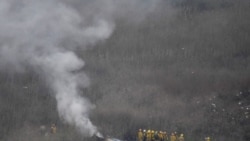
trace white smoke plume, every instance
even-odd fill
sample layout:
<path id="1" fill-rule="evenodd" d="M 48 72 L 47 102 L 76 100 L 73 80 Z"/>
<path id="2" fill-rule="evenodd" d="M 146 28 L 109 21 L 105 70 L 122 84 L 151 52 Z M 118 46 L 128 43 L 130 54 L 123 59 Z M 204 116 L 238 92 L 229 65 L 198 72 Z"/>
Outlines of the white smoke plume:
<path id="1" fill-rule="evenodd" d="M 88 83 L 88 79 L 83 72 L 77 71 L 84 66 L 84 61 L 77 57 L 73 50 L 78 46 L 87 47 L 85 46 L 93 44 L 96 42 L 108 38 L 112 32 L 113 28 L 112 24 L 100 18 L 94 22 L 91 26 L 84 26 L 85 22 L 84 19 L 76 10 L 60 1 L 52 0 L 35 1 L 31 0 L 0 0 L 0 59 L 1 69 L 8 68 L 16 72 L 25 71 L 25 67 L 32 67 L 40 74 L 44 76 L 54 92 L 57 102 L 58 111 L 61 118 L 67 122 L 78 127 L 83 134 L 92 136 L 93 134 L 97 133 L 97 129 L 91 122 L 88 117 L 89 110 L 94 107 L 89 101 L 79 96 L 78 92 L 79 82 L 87 87 Z"/>
<path id="2" fill-rule="evenodd" d="M 129 3 L 136 4 L 136 2 L 130 1 L 121 3 L 110 0 L 104 1 L 92 0 L 75 0 L 71 1 L 67 0 L 0 0 L 0 71 L 25 72 L 27 67 L 32 68 L 39 74 L 45 77 L 46 81 L 53 91 L 57 102 L 58 113 L 62 119 L 80 129 L 81 133 L 90 136 L 95 134 L 99 134 L 96 127 L 92 124 L 88 116 L 89 110 L 95 107 L 88 100 L 79 96 L 79 86 L 88 86 L 89 82 L 88 77 L 80 70 L 84 65 L 84 61 L 73 52 L 78 48 L 85 48 L 94 44 L 99 41 L 107 39 L 112 33 L 114 26 L 112 18 L 114 11 Z M 129 5 L 131 10 L 133 6 Z"/>

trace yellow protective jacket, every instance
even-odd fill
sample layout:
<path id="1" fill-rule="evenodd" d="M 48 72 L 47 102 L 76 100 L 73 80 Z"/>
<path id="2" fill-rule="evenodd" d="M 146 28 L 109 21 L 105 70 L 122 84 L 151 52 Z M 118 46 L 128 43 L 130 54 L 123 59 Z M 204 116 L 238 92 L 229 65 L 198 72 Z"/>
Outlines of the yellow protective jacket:
<path id="1" fill-rule="evenodd" d="M 207 137 L 206 136 L 205 141 L 211 141 L 210 138 L 211 137 Z"/>
<path id="2" fill-rule="evenodd" d="M 163 135 L 160 131 L 158 134 L 159 138 L 160 141 L 163 141 Z"/>
<path id="3" fill-rule="evenodd" d="M 171 135 L 170 137 L 170 141 L 176 141 L 177 139 L 175 135 Z"/>
<path id="4" fill-rule="evenodd" d="M 164 133 L 162 134 L 163 138 L 163 141 L 168 141 L 168 137 L 166 133 Z"/>
<path id="5" fill-rule="evenodd" d="M 143 135 L 142 131 L 139 131 L 137 136 L 137 140 L 139 141 L 143 141 Z"/>
<path id="6" fill-rule="evenodd" d="M 154 132 L 151 132 L 151 141 L 155 141 L 155 139 Z"/>
<path id="7" fill-rule="evenodd" d="M 151 141 L 152 138 L 151 133 L 152 132 L 147 132 L 146 137 L 146 141 Z"/>
<path id="8" fill-rule="evenodd" d="M 184 141 L 184 137 L 182 136 L 181 135 L 178 139 L 178 141 Z"/>
<path id="9" fill-rule="evenodd" d="M 51 133 L 54 134 L 55 134 L 57 129 L 55 128 L 57 127 L 53 126 L 51 128 Z"/>

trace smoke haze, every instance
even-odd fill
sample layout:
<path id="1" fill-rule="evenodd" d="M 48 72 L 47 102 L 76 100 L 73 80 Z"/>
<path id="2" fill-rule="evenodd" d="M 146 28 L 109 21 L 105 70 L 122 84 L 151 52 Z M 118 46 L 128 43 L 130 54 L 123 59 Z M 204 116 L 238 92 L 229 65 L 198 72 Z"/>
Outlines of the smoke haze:
<path id="1" fill-rule="evenodd" d="M 1 36 L 1 68 L 10 68 L 15 71 L 25 71 L 25 67 L 32 67 L 40 74 L 44 75 L 51 88 L 54 91 L 57 102 L 58 111 L 61 118 L 67 122 L 74 125 L 79 128 L 81 132 L 91 136 L 97 132 L 96 127 L 91 122 L 88 117 L 89 110 L 94 106 L 89 101 L 79 96 L 78 91 L 78 84 L 88 85 L 88 78 L 81 72 L 72 73 L 75 71 L 79 70 L 84 66 L 84 62 L 74 54 L 73 49 L 79 45 L 84 46 L 95 43 L 96 41 L 105 39 L 109 37 L 114 27 L 102 19 L 97 20 L 92 26 L 84 26 L 84 20 L 75 9 L 59 1 L 41 1 L 43 2 L 25 0 L 23 1 L 1 1 L 1 23 L 0 21 L 1 29 L 0 28 Z M 62 43 L 66 40 L 68 45 L 66 46 Z M 77 83 L 79 78 L 83 83 Z"/>
<path id="2" fill-rule="evenodd" d="M 249 2 L 245 0 L 234 1 L 214 0 L 121 0 L 47 0 L 40 1 L 29 0 L 0 0 L 0 88 L 1 92 L 0 105 L 1 121 L 0 140 L 13 141 L 28 140 L 39 141 L 49 139 L 31 132 L 27 136 L 26 131 L 32 131 L 42 124 L 47 125 L 57 120 L 57 112 L 62 122 L 72 125 L 84 136 L 91 136 L 99 132 L 123 140 L 135 140 L 136 133 L 139 128 L 159 130 L 165 130 L 169 133 L 175 131 L 184 133 L 187 140 L 202 140 L 208 135 L 214 140 L 237 140 L 241 141 L 249 139 L 249 99 L 250 92 L 249 81 L 250 57 Z M 85 140 L 74 134 L 74 130 L 67 126 L 58 124 L 59 131 L 55 140 Z M 54 105 L 53 98 L 57 99 Z"/>

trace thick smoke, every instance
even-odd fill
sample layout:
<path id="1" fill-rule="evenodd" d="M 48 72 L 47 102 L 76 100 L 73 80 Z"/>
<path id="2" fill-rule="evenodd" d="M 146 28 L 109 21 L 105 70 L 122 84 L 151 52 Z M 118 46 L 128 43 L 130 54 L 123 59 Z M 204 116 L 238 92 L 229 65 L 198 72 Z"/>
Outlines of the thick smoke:
<path id="1" fill-rule="evenodd" d="M 95 107 L 91 102 L 86 99 L 79 96 L 79 87 L 85 87 L 89 85 L 89 79 L 81 70 L 85 62 L 74 53 L 79 48 L 85 48 L 93 45 L 97 42 L 107 39 L 111 34 L 114 28 L 114 24 L 112 21 L 112 16 L 123 13 L 116 13 L 117 9 L 121 8 L 121 12 L 126 10 L 122 8 L 125 5 L 132 9 L 141 1 L 116 2 L 111 0 L 105 2 L 94 0 L 88 0 L 82 1 L 76 0 L 72 1 L 64 0 L 45 0 L 41 1 L 27 0 L 0 0 L 0 71 L 25 72 L 27 68 L 31 68 L 44 77 L 46 81 L 53 91 L 57 102 L 57 106 L 60 117 L 65 121 L 76 126 L 84 134 L 90 136 L 98 133 L 97 129 L 88 118 L 89 110 Z M 140 9 L 143 14 L 147 5 L 152 5 L 151 2 L 145 2 Z"/>
<path id="2" fill-rule="evenodd" d="M 67 122 L 74 125 L 79 128 L 81 132 L 90 135 L 97 133 L 97 129 L 91 122 L 88 117 L 89 110 L 94 107 L 89 101 L 79 96 L 78 91 L 79 84 L 87 86 L 89 82 L 88 78 L 82 72 L 78 71 L 84 66 L 84 62 L 79 58 L 76 55 L 72 50 L 78 46 L 82 46 L 85 47 L 101 40 L 108 38 L 112 32 L 114 26 L 101 18 L 97 20 L 90 26 L 85 26 L 84 18 L 73 8 L 59 1 L 52 0 L 42 1 L 43 2 L 27 0 L 19 1 L 8 1 L 2 0 L 0 3 L 1 19 L 0 23 L 1 49 L 0 47 L 1 68 L 7 68 L 18 72 L 26 70 L 26 67 L 32 67 L 40 74 L 44 76 L 48 84 L 54 92 L 57 102 L 58 111 L 61 118 Z"/>

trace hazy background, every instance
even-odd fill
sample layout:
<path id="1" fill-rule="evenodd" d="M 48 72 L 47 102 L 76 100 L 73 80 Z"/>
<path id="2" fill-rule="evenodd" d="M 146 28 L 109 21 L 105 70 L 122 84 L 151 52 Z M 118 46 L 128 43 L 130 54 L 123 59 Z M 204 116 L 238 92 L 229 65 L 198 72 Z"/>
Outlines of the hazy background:
<path id="1" fill-rule="evenodd" d="M 45 75 L 50 74 L 38 71 L 44 67 L 34 65 L 29 59 L 40 55 L 42 48 L 42 54 L 64 53 L 65 52 L 76 53 L 75 57 L 84 60 L 86 66 L 80 65 L 69 73 L 85 75 L 82 79 L 84 87 L 80 87 L 78 93 L 89 100 L 94 106 L 88 113 L 88 117 L 101 133 L 124 140 L 133 141 L 138 128 L 160 130 L 165 130 L 170 133 L 176 131 L 185 135 L 187 141 L 202 140 L 208 135 L 215 141 L 228 140 L 246 141 L 250 139 L 250 48 L 250 2 L 246 0 L 165 0 L 154 1 L 150 0 L 122 1 L 109 0 L 105 1 L 97 0 L 66 0 L 58 1 L 54 0 L 50 4 L 57 9 L 58 4 L 63 4 L 68 11 L 82 21 L 76 24 L 77 28 L 68 26 L 65 31 L 59 32 L 66 27 L 58 23 L 65 19 L 49 23 L 51 29 L 40 32 L 40 24 L 34 28 L 24 28 L 14 25 L 18 30 L 12 29 L 8 33 L 8 21 L 1 21 L 0 82 L 0 141 L 24 141 L 28 140 L 37 141 L 66 141 L 95 140 L 95 138 L 84 138 L 73 125 L 66 123 L 60 118 L 53 88 Z M 50 123 L 56 123 L 58 128 L 58 134 L 46 136 L 40 128 L 43 124 L 49 132 Z M 92 27 L 96 29 L 108 29 L 106 34 L 89 34 L 83 35 L 74 31 L 79 30 L 83 32 Z M 42 10 L 44 18 L 54 12 L 44 4 L 49 10 Z M 40 50 L 31 55 L 25 52 L 34 47 Z M 44 3 L 39 4 L 32 2 L 31 7 L 43 8 Z M 27 7 L 12 0 L 12 4 L 25 9 Z M 99 26 L 98 19 L 102 19 L 108 26 Z M 15 7 L 11 10 L 15 18 L 24 16 L 15 14 Z M 8 55 L 3 49 L 7 50 L 5 44 L 9 45 L 11 49 Z M 51 19 L 42 18 L 47 26 L 47 21 L 54 20 L 52 15 Z M 44 38 L 50 31 L 54 32 L 48 36 L 56 38 Z M 0 10 L 4 9 L 3 3 L 9 2 L 2 0 Z M 30 15 L 20 21 L 29 21 Z M 30 32 L 18 35 L 24 29 Z M 47 42 L 57 46 L 47 47 Z M 8 13 L 0 17 L 9 17 Z M 16 23 L 11 18 L 10 23 Z M 53 27 L 58 27 L 59 30 L 54 30 Z M 22 1 L 27 5 L 28 0 Z M 36 41 L 41 41 L 38 45 Z"/>

